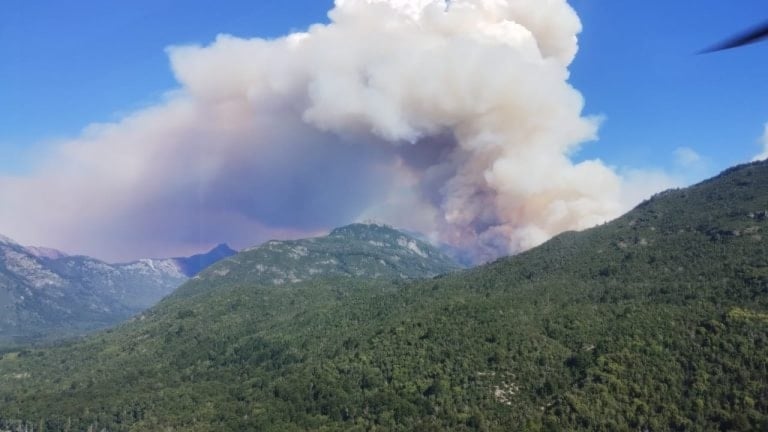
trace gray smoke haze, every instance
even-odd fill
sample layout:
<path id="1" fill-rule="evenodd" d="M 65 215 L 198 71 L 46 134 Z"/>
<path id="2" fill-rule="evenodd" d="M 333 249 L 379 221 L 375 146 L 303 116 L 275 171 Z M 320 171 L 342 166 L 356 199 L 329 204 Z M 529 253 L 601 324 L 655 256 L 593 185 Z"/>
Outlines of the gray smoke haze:
<path id="1" fill-rule="evenodd" d="M 425 233 L 433 239 L 468 251 L 478 262 L 527 249 L 564 230 L 586 228 L 616 216 L 643 197 L 671 183 L 663 174 L 636 171 L 622 176 L 598 159 L 574 163 L 571 157 L 583 143 L 596 139 L 599 119 L 582 115 L 583 97 L 568 82 L 568 68 L 578 50 L 579 18 L 565 0 L 337 0 L 328 23 L 275 40 L 245 39 L 222 35 L 208 46 L 184 46 L 167 49 L 179 87 L 161 103 L 132 114 L 115 123 L 89 126 L 79 137 L 59 144 L 33 175 L 0 178 L 0 230 L 21 241 L 114 259 L 183 253 L 226 240 L 241 248 L 267 239 L 308 235 L 368 217 Z"/>

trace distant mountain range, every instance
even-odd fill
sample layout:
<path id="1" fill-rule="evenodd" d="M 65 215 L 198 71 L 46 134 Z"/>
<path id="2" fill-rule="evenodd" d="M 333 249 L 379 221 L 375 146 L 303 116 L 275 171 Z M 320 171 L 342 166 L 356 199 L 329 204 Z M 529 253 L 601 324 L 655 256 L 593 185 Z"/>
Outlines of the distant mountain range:
<path id="1" fill-rule="evenodd" d="M 208 265 L 236 253 L 225 245 L 219 245 L 208 253 L 182 258 L 160 259 L 144 259 L 124 264 L 110 264 L 85 256 L 71 256 L 55 249 L 23 246 L 6 237 L 0 237 L 0 345 L 27 340 L 46 339 L 80 333 L 115 324 L 153 305 Z"/>
<path id="2" fill-rule="evenodd" d="M 288 242 L 270 242 L 216 263 L 130 323 L 57 348 L 6 351 L 0 358 L 0 430 L 190 430 L 573 431 L 768 431 L 768 161 L 736 167 L 693 187 L 659 193 L 619 219 L 583 232 L 566 232 L 535 249 L 476 268 L 428 277 L 457 267 L 433 247 L 388 227 L 358 224 L 336 230 L 326 237 Z M 48 287 L 62 277 L 31 265 L 15 264 L 16 273 Z M 24 253 L 11 247 L 10 255 Z"/>
<path id="3" fill-rule="evenodd" d="M 180 271 L 187 277 L 193 277 L 211 265 L 223 259 L 238 253 L 226 244 L 220 244 L 215 247 L 206 253 L 198 254 L 188 257 L 183 257 L 173 258 L 170 260 L 174 261 Z"/>

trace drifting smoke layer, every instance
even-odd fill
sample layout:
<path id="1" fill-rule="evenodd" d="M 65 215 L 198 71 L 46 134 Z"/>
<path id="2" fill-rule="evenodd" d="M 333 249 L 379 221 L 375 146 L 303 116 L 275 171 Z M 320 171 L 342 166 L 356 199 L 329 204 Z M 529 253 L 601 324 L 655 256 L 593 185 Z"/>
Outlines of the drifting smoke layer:
<path id="1" fill-rule="evenodd" d="M 63 144 L 34 177 L 0 179 L 0 225 L 7 233 L 33 243 L 76 248 L 104 256 L 127 258 L 173 245 L 177 248 L 226 240 L 244 246 L 267 237 L 299 235 L 369 217 L 431 234 L 436 239 L 468 250 L 479 261 L 529 248 L 564 230 L 585 228 L 615 216 L 625 208 L 621 197 L 627 193 L 624 180 L 598 160 L 573 163 L 569 157 L 584 142 L 595 138 L 598 119 L 582 117 L 583 97 L 568 84 L 568 67 L 577 52 L 578 17 L 564 0 L 337 0 L 328 23 L 274 41 L 220 36 L 212 45 L 177 47 L 169 50 L 173 70 L 182 87 L 162 104 L 136 113 L 115 124 L 90 126 L 81 137 Z"/>

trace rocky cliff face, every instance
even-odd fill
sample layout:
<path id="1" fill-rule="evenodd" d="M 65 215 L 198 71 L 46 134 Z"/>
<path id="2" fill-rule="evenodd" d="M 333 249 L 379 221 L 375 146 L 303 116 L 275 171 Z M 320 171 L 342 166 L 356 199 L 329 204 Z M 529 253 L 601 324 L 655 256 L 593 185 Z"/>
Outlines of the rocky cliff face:
<path id="1" fill-rule="evenodd" d="M 124 320 L 136 313 L 150 307 L 166 296 L 202 268 L 229 254 L 230 249 L 220 246 L 208 253 L 186 258 L 144 259 L 129 263 L 111 264 L 86 256 L 71 256 L 55 249 L 23 246 L 7 237 L 0 236 L 0 345 L 30 339 L 44 339 L 75 334 L 112 325 Z"/>

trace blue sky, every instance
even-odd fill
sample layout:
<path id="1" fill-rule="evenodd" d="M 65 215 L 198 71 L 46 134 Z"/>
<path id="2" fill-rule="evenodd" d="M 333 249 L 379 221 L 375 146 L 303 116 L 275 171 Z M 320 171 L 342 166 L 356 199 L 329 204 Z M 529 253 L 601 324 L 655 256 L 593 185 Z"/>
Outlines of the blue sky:
<path id="1" fill-rule="evenodd" d="M 576 158 L 599 157 L 616 166 L 675 168 L 672 154 L 677 147 L 690 147 L 709 161 L 707 168 L 692 172 L 693 177 L 708 175 L 731 164 L 746 160 L 758 152 L 757 140 L 768 117 L 768 86 L 763 78 L 768 62 L 768 44 L 759 44 L 737 50 L 701 56 L 693 55 L 699 49 L 768 17 L 768 4 L 755 0 L 724 1 L 673 2 L 661 1 L 639 2 L 596 0 L 572 0 L 582 20 L 581 50 L 572 68 L 572 84 L 584 94 L 588 113 L 605 115 L 600 141 L 586 145 Z M 88 123 L 108 121 L 159 99 L 164 91 L 176 87 L 164 50 L 165 46 L 192 43 L 208 44 L 220 32 L 245 37 L 272 37 L 325 20 L 332 1 L 298 0 L 289 2 L 141 0 L 129 2 L 26 0 L 8 0 L 0 19 L 0 169 L 3 173 L 24 173 L 50 140 L 74 136 Z"/>
<path id="2" fill-rule="evenodd" d="M 765 71 L 768 64 L 768 44 L 757 44 L 733 50 L 705 55 L 693 55 L 698 51 L 768 18 L 768 3 L 756 1 L 639 2 L 592 0 L 573 0 L 572 4 L 580 15 L 584 28 L 580 39 L 581 51 L 572 67 L 572 83 L 585 95 L 588 112 L 606 114 L 606 121 L 601 130 L 601 140 L 586 147 L 583 155 L 599 156 L 616 165 L 643 165 L 660 166 L 672 169 L 670 154 L 678 147 L 690 147 L 709 160 L 709 166 L 694 175 L 709 175 L 727 166 L 751 159 L 758 151 L 757 141 L 768 118 L 768 84 L 765 80 Z"/>
<path id="3" fill-rule="evenodd" d="M 331 1 L 303 1 L 297 2 L 140 0 L 128 2 L 33 0 L 10 0 L 3 3 L 3 12 L 0 16 L 0 109 L 0 171 L 23 173 L 49 140 L 76 136 L 89 123 L 115 120 L 124 114 L 157 101 L 163 93 L 176 87 L 165 50 L 169 45 L 208 44 L 221 32 L 242 36 L 276 37 L 295 29 L 303 29 L 314 22 L 327 20 L 326 13 L 332 5 Z"/>

